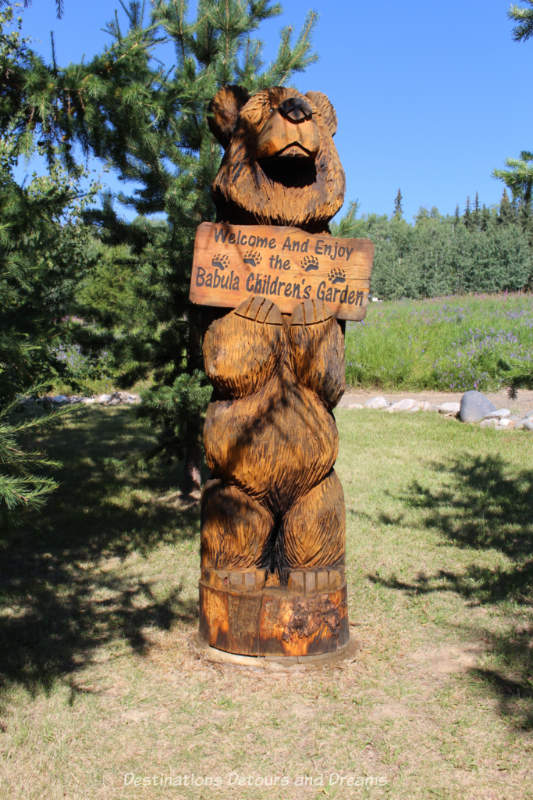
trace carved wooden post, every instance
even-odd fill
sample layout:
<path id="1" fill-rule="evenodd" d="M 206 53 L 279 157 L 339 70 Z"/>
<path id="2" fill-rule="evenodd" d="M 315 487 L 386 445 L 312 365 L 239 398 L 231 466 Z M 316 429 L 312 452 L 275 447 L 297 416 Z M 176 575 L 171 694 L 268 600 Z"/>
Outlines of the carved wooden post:
<path id="1" fill-rule="evenodd" d="M 325 95 L 273 87 L 250 97 L 239 86 L 220 89 L 212 104 L 211 128 L 225 148 L 225 156 L 213 187 L 220 222 L 201 224 L 197 233 L 190 294 L 192 302 L 234 309 L 210 324 L 204 339 L 204 365 L 214 389 L 205 424 L 204 439 L 207 462 L 213 474 L 202 496 L 200 631 L 205 640 L 216 648 L 244 655 L 302 656 L 334 652 L 346 644 L 349 637 L 345 576 L 345 512 L 342 488 L 334 469 L 339 440 L 332 411 L 344 391 L 344 340 L 338 319 L 362 319 L 366 311 L 373 247 L 369 240 L 337 239 L 329 236 L 328 221 L 343 204 L 344 176 L 332 138 L 336 128 L 335 112 Z"/>

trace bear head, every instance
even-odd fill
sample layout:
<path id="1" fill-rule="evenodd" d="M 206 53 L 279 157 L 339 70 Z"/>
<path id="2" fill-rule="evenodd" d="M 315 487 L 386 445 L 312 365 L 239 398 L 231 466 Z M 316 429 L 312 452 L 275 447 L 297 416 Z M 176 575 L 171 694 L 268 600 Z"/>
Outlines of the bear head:
<path id="1" fill-rule="evenodd" d="M 237 86 L 225 86 L 219 90 L 210 105 L 209 126 L 226 151 L 213 185 L 213 193 L 218 220 L 236 224 L 264 224 L 299 227 L 312 233 L 327 231 L 329 221 L 340 208 L 344 200 L 345 176 L 332 138 L 337 128 L 336 114 L 328 98 L 320 92 L 309 92 L 303 95 L 293 89 L 276 87 L 260 91 L 250 97 L 245 89 Z"/>

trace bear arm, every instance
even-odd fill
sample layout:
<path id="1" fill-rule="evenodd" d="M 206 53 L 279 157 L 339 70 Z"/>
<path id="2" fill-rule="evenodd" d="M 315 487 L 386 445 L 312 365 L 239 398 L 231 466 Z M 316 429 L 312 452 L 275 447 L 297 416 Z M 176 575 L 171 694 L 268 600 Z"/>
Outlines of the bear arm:
<path id="1" fill-rule="evenodd" d="M 291 349 L 291 362 L 293 370 L 301 382 L 316 392 L 328 408 L 332 409 L 339 401 L 345 389 L 344 337 L 340 325 L 322 301 L 314 300 L 299 304 L 292 314 L 289 329 L 289 338 Z"/>
<path id="2" fill-rule="evenodd" d="M 205 335 L 203 345 L 204 365 L 206 373 L 213 385 L 219 398 L 237 398 L 247 396 L 259 390 L 272 376 L 279 366 L 281 355 L 286 339 L 281 313 L 274 304 L 263 298 L 250 297 L 236 309 L 223 317 L 211 323 Z"/>

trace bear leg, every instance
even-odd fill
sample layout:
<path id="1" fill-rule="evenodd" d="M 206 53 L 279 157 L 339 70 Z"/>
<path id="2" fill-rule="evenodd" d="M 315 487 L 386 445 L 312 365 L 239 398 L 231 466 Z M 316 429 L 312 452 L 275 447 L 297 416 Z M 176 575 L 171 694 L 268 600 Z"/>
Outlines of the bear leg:
<path id="1" fill-rule="evenodd" d="M 342 485 L 333 469 L 321 482 L 300 498 L 296 502 L 284 517 L 283 524 L 284 556 L 286 565 L 293 569 L 303 569 L 319 567 L 338 566 L 344 564 L 345 552 L 345 509 Z"/>
<path id="2" fill-rule="evenodd" d="M 219 479 L 207 481 L 202 497 L 201 522 L 201 563 L 203 569 L 245 569 L 259 566 L 263 550 L 273 525 L 273 515 L 259 502 L 248 495 L 237 486 L 225 483 Z"/>

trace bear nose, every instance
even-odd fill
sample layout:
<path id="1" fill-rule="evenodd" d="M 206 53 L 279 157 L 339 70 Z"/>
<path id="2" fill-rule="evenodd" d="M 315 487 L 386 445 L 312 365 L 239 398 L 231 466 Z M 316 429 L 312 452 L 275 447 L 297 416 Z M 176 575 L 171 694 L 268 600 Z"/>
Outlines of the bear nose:
<path id="1" fill-rule="evenodd" d="M 290 97 L 279 104 L 278 109 L 282 116 L 293 123 L 299 123 L 312 118 L 312 110 L 310 104 L 302 97 Z"/>

